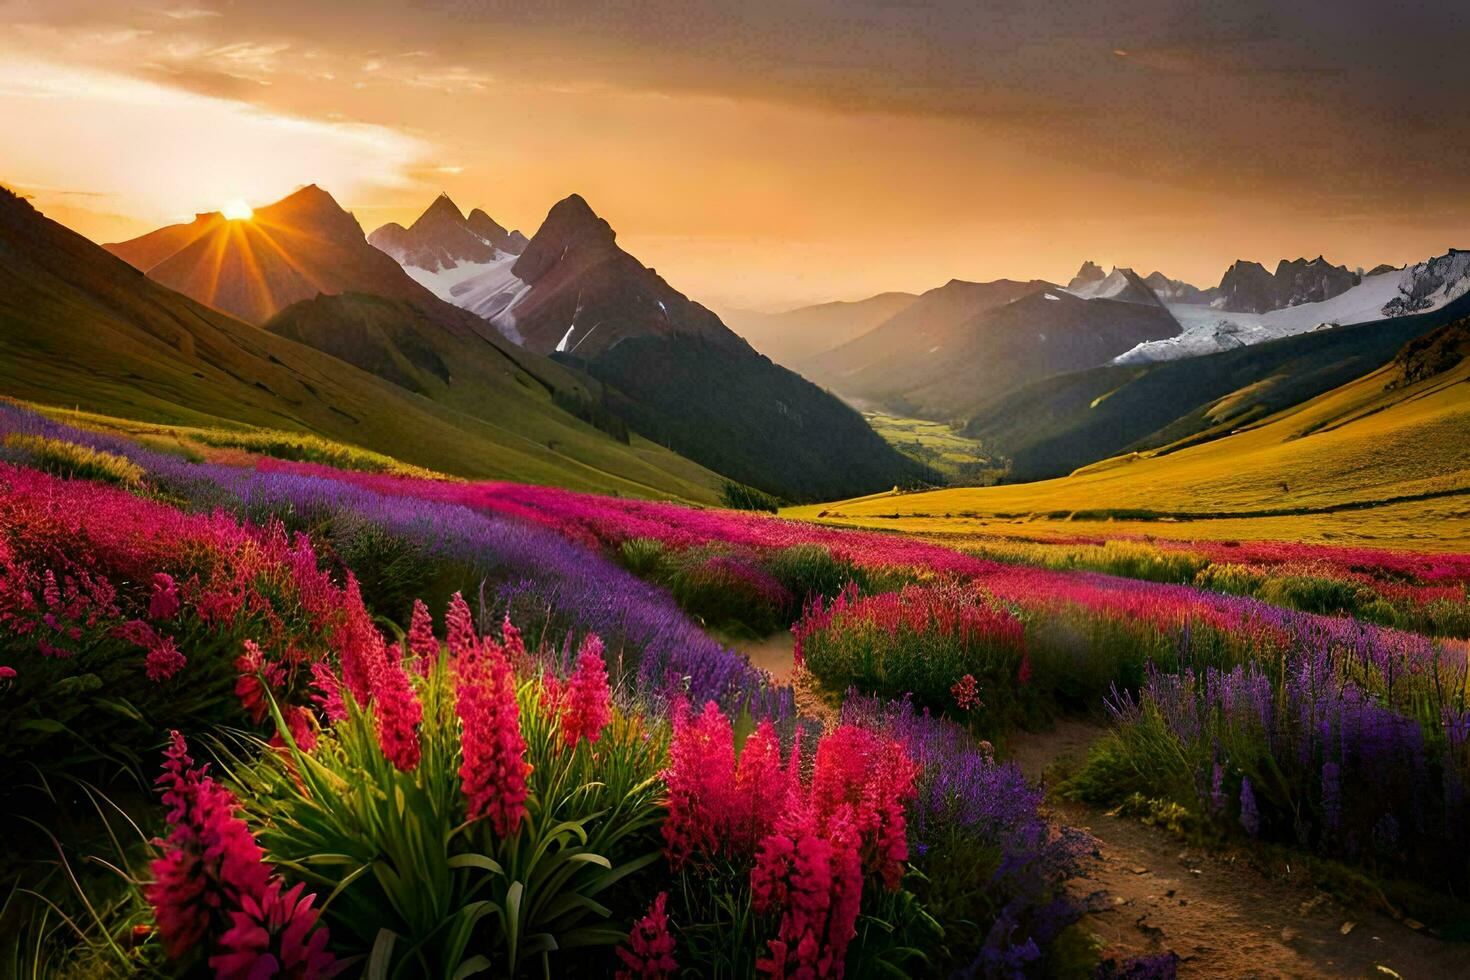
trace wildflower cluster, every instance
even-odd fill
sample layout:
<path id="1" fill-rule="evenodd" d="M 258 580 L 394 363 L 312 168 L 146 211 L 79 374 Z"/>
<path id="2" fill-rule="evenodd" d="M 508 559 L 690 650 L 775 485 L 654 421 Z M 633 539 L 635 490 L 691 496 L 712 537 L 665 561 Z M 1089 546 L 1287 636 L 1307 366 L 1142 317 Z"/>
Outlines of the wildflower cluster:
<path id="1" fill-rule="evenodd" d="M 204 952 L 216 976 L 230 980 L 280 975 L 302 978 L 330 977 L 337 972 L 334 956 L 327 952 L 328 931 L 318 925 L 313 895 L 303 896 L 301 883 L 288 889 L 270 868 L 244 820 L 238 814 L 239 805 L 234 795 L 214 781 L 205 767 L 196 767 L 180 734 L 173 731 L 160 784 L 170 830 L 167 839 L 156 842 L 164 853 L 151 866 L 154 880 L 145 891 L 153 907 L 162 944 L 171 958 L 182 959 Z"/>

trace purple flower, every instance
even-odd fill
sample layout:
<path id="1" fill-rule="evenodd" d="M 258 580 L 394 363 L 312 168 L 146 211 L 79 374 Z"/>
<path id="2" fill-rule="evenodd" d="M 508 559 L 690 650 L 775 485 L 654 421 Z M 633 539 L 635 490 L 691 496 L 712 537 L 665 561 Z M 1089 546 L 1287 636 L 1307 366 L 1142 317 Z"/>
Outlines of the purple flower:
<path id="1" fill-rule="evenodd" d="M 1254 794 L 1249 778 L 1243 776 L 1240 794 L 1240 822 L 1248 834 L 1252 837 L 1258 836 L 1260 826 L 1260 819 Z"/>

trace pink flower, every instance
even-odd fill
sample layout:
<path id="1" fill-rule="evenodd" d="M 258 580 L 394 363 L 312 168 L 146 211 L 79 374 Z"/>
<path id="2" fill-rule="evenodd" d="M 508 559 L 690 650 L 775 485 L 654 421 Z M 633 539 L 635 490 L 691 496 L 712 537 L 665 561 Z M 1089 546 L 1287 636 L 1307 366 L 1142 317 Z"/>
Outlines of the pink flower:
<path id="1" fill-rule="evenodd" d="M 169 679 L 186 665 L 186 660 L 183 654 L 179 651 L 173 638 L 162 636 L 148 653 L 145 659 L 146 672 L 149 679 L 155 682 L 159 682 Z"/>
<path id="2" fill-rule="evenodd" d="M 663 773 L 668 790 L 668 814 L 663 827 L 666 856 L 676 870 L 699 853 L 718 854 L 731 843 L 725 832 L 736 806 L 735 759 L 732 728 L 729 721 L 712 701 L 706 704 L 702 713 L 692 718 L 687 703 L 680 701 L 675 704 L 669 768 Z"/>
<path id="3" fill-rule="evenodd" d="M 316 895 L 301 895 L 305 885 L 300 883 L 283 893 L 281 882 L 275 881 L 259 896 L 244 896 L 240 909 L 230 912 L 230 927 L 219 939 L 220 953 L 210 957 L 208 963 L 216 972 L 216 980 L 255 980 L 268 977 L 283 977 L 301 980 L 332 977 L 342 969 L 326 949 L 329 936 L 325 927 L 317 928 L 318 910 L 311 908 Z"/>
<path id="4" fill-rule="evenodd" d="M 157 781 L 162 788 L 170 832 L 166 840 L 157 842 L 165 853 L 150 865 L 155 880 L 144 889 L 153 908 L 164 947 L 170 957 L 179 957 L 221 930 L 230 911 L 240 908 L 245 897 L 260 899 L 267 886 L 270 871 L 245 822 L 235 813 L 239 806 L 234 796 L 207 775 L 207 767 L 195 768 L 182 735 L 173 731 L 162 774 Z"/>
<path id="5" fill-rule="evenodd" d="M 421 600 L 416 599 L 413 608 L 410 628 L 408 632 L 408 645 L 415 658 L 414 665 L 417 672 L 422 675 L 427 673 L 431 666 L 438 661 L 440 650 L 438 642 L 434 635 L 432 619 L 427 608 Z"/>
<path id="6" fill-rule="evenodd" d="M 524 815 L 530 766 L 525 759 L 527 745 L 521 733 L 514 678 L 503 649 L 487 641 L 483 646 L 462 647 L 454 662 L 456 711 L 462 723 L 462 762 L 459 772 L 469 819 L 488 817 L 496 833 L 503 838 L 515 834 Z"/>
<path id="7" fill-rule="evenodd" d="M 779 743 L 774 726 L 769 720 L 764 720 L 746 740 L 738 760 L 729 833 L 732 845 L 738 853 L 753 853 L 757 844 L 770 833 L 775 821 L 788 809 L 800 787 L 796 780 L 795 764 L 800 754 L 794 750 L 790 769 L 782 763 Z"/>
<path id="8" fill-rule="evenodd" d="M 18 675 L 15 669 L 9 666 L 0 666 L 0 680 L 9 680 L 13 679 Z"/>
<path id="9" fill-rule="evenodd" d="M 347 717 L 347 710 L 342 697 L 341 686 L 336 674 L 325 660 L 318 660 L 311 663 L 312 684 L 317 693 L 312 694 L 312 700 L 317 703 L 330 723 L 335 723 Z"/>
<path id="10" fill-rule="evenodd" d="M 244 651 L 235 663 L 239 673 L 236 681 L 235 692 L 247 714 L 255 724 L 261 723 L 269 712 L 269 699 L 271 688 L 281 685 L 286 679 L 286 669 L 279 663 L 268 661 L 258 644 L 254 640 L 248 639 L 244 641 Z"/>
<path id="11" fill-rule="evenodd" d="M 373 675 L 383 657 L 383 641 L 363 603 L 359 586 L 354 576 L 349 572 L 345 599 L 346 621 L 337 633 L 337 644 L 343 684 L 360 706 L 367 705 L 371 696 Z"/>
<path id="12" fill-rule="evenodd" d="M 666 912 L 667 892 L 661 892 L 651 905 L 646 915 L 635 922 L 626 945 L 615 950 L 627 969 L 617 970 L 616 980 L 664 980 L 673 976 L 678 966 L 673 954 L 677 944 L 669 931 L 669 924 Z"/>
<path id="13" fill-rule="evenodd" d="M 594 635 L 588 635 L 582 643 L 577 658 L 577 667 L 568 682 L 561 714 L 561 733 L 565 745 L 572 748 L 584 736 L 590 742 L 597 742 L 602 730 L 612 721 L 611 699 L 601 640 Z"/>
<path id="14" fill-rule="evenodd" d="M 418 731 L 423 712 L 408 674 L 398 656 L 397 647 L 386 644 L 375 661 L 372 683 L 375 717 L 380 746 L 385 756 L 402 772 L 414 771 L 420 760 L 420 745 Z"/>
<path id="15" fill-rule="evenodd" d="M 447 645 L 451 656 L 457 659 L 479 647 L 479 639 L 474 624 L 474 617 L 461 593 L 456 592 L 451 598 L 446 613 Z"/>
<path id="16" fill-rule="evenodd" d="M 969 711 L 974 708 L 980 707 L 982 703 L 978 693 L 978 684 L 973 674 L 967 673 L 951 687 L 950 693 L 955 699 L 957 706 L 963 711 Z"/>
<path id="17" fill-rule="evenodd" d="M 159 620 L 167 620 L 176 615 L 182 605 L 175 581 L 171 576 L 163 572 L 154 573 L 148 614 L 150 619 Z"/>

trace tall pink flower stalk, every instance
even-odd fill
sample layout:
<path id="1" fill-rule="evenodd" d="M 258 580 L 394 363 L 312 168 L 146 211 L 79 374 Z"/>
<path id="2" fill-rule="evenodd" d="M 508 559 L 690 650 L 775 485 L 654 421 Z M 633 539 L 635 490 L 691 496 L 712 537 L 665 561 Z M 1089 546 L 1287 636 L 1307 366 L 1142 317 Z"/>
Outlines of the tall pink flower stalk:
<path id="1" fill-rule="evenodd" d="M 612 721 L 611 698 L 601 639 L 591 634 L 581 644 L 577 658 L 576 668 L 562 693 L 561 720 L 561 732 L 564 744 L 572 748 L 583 738 L 596 743 L 602 731 Z"/>
<path id="2" fill-rule="evenodd" d="M 679 966 L 674 956 L 676 942 L 669 930 L 669 920 L 666 912 L 667 892 L 661 892 L 651 905 L 646 915 L 635 922 L 626 945 L 618 948 L 616 952 L 624 967 L 616 972 L 616 980 L 665 980 L 674 976 Z"/>
<path id="3" fill-rule="evenodd" d="M 382 648 L 374 661 L 372 678 L 373 708 L 379 742 L 384 754 L 400 771 L 409 772 L 417 768 L 422 754 L 418 728 L 423 718 L 423 710 L 408 672 L 404 668 L 397 645 L 382 643 Z"/>
<path id="4" fill-rule="evenodd" d="M 302 897 L 303 885 L 285 891 L 240 815 L 237 798 L 208 775 L 206 767 L 196 767 L 181 734 L 173 732 L 160 779 L 170 832 L 166 840 L 157 841 L 164 853 L 150 865 L 155 880 L 145 887 L 166 953 L 175 960 L 199 950 L 206 951 L 217 976 L 229 980 L 281 976 L 305 979 L 333 976 L 339 967 L 325 948 L 329 937 L 312 906 L 314 896 Z"/>
<path id="5" fill-rule="evenodd" d="M 482 642 L 475 635 L 471 623 L 450 624 L 451 649 L 458 649 L 454 662 L 456 711 L 462 723 L 462 761 L 459 772 L 469 819 L 488 818 L 496 834 L 504 838 L 515 834 L 525 813 L 529 764 L 525 761 L 527 746 L 521 731 L 514 676 L 504 648 L 487 638 Z M 463 599 L 456 595 L 455 600 L 463 607 Z M 449 609 L 454 615 L 454 601 Z"/>

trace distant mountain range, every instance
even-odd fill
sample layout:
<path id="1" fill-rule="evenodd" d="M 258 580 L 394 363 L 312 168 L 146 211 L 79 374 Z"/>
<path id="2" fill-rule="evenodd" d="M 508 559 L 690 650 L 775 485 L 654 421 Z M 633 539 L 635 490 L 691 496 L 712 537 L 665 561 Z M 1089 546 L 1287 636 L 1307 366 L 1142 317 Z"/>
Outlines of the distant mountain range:
<path id="1" fill-rule="evenodd" d="M 691 300 L 618 246 L 614 230 L 577 194 L 558 202 L 519 254 L 503 252 L 447 287 L 448 300 L 487 321 L 516 344 L 574 366 L 605 385 L 604 405 L 636 431 L 736 480 L 795 499 L 830 497 L 841 487 L 877 488 L 920 479 L 925 471 L 878 438 L 858 413 L 798 375 L 758 353 L 708 309 Z M 444 197 L 430 207 L 451 220 L 435 221 L 447 234 L 456 233 Z M 426 235 L 418 249 L 449 246 Z M 372 237 L 382 243 L 381 228 Z"/>
<path id="2" fill-rule="evenodd" d="M 265 330 L 203 305 L 145 276 L 102 248 L 39 214 L 27 201 L 0 189 L 0 391 L 9 396 L 147 421 L 204 426 L 253 425 L 316 433 L 427 467 L 471 477 L 552 483 L 590 490 L 717 501 L 721 477 L 647 440 L 620 438 L 577 416 L 576 407 L 596 403 L 599 385 L 567 368 L 509 344 L 486 326 L 431 322 L 420 331 L 399 329 L 397 317 L 433 317 L 434 304 L 456 317 L 464 315 L 431 297 L 424 307 L 399 297 L 315 297 Z M 378 303 L 396 311 L 388 326 L 334 314 L 318 336 L 309 335 L 313 310 L 334 303 L 371 309 Z M 299 241 L 314 237 L 301 230 L 278 240 Z M 388 282 L 403 273 L 389 260 Z"/>
<path id="3" fill-rule="evenodd" d="M 1045 281 L 973 283 L 956 280 L 927 293 L 875 329 L 832 350 L 800 362 L 799 369 L 847 397 L 903 414 L 942 419 L 961 417 L 979 401 L 1041 377 L 1100 365 L 1144 342 L 1178 335 L 1180 326 L 1137 276 L 1125 270 L 1069 289 Z"/>
<path id="4" fill-rule="evenodd" d="M 895 316 L 918 300 L 917 294 L 902 292 L 884 292 L 863 300 L 830 302 L 777 313 L 767 313 L 737 309 L 722 310 L 720 314 L 725 323 L 758 350 L 777 362 L 790 366 L 856 338 Z"/>
<path id="5" fill-rule="evenodd" d="M 397 223 L 387 223 L 368 235 L 368 242 L 400 263 L 408 275 L 443 299 L 450 300 L 453 286 L 523 252 L 529 240 L 519 231 L 509 231 L 480 209 L 475 209 L 466 217 L 447 195 L 442 193 L 408 229 Z"/>
<path id="6" fill-rule="evenodd" d="M 257 209 L 249 221 L 231 221 L 218 212 L 198 215 L 192 223 L 169 226 L 134 239 L 104 247 L 159 283 L 257 326 L 293 303 L 325 293 L 364 292 L 419 301 L 433 300 L 432 294 L 409 277 L 388 256 L 368 245 L 355 218 L 318 186 L 309 185 L 275 203 Z"/>

